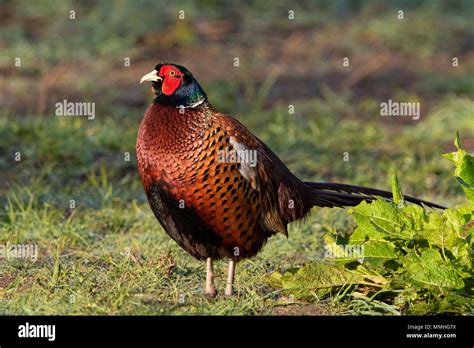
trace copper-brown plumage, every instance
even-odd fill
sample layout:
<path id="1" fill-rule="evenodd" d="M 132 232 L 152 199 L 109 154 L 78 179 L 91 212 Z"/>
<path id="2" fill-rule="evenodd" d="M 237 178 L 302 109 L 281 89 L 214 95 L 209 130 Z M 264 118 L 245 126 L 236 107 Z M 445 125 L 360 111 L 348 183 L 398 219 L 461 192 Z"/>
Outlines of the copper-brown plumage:
<path id="1" fill-rule="evenodd" d="M 184 249 L 196 258 L 208 260 L 208 277 L 206 292 L 214 295 L 212 259 L 227 258 L 231 260 L 226 294 L 231 294 L 234 268 L 234 262 L 256 254 L 270 236 L 276 233 L 287 233 L 287 223 L 303 218 L 313 206 L 355 206 L 363 200 L 372 200 L 376 196 L 391 198 L 391 193 L 375 189 L 342 184 L 303 182 L 293 175 L 289 170 L 269 148 L 233 117 L 218 112 L 210 105 L 204 92 L 192 75 L 183 67 L 172 64 L 158 64 L 153 72 L 141 79 L 153 82 L 153 89 L 157 96 L 146 112 L 139 129 L 136 148 L 139 173 L 152 210 L 167 233 Z M 244 160 L 231 160 L 221 155 L 239 152 L 256 155 L 254 164 Z M 407 196 L 405 200 L 440 207 L 435 204 Z"/>

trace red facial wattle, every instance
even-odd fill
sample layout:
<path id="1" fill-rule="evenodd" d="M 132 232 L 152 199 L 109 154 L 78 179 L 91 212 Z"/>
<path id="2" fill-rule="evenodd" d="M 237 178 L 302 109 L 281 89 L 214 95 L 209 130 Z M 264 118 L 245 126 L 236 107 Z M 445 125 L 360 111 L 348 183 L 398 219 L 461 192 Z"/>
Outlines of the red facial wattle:
<path id="1" fill-rule="evenodd" d="M 176 67 L 168 65 L 164 65 L 160 70 L 158 75 L 163 78 L 162 87 L 161 89 L 162 93 L 168 96 L 173 94 L 180 87 L 181 83 L 182 76 L 185 76 Z"/>

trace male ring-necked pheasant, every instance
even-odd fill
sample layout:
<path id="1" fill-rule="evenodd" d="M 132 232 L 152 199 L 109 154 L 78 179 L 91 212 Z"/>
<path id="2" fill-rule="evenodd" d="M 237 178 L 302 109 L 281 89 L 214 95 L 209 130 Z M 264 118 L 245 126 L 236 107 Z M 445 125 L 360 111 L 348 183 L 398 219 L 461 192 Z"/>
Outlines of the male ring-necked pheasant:
<path id="1" fill-rule="evenodd" d="M 190 72 L 181 65 L 160 62 L 153 71 L 143 76 L 140 82 L 150 81 L 156 98 L 146 111 L 139 129 L 136 147 L 139 173 L 152 210 L 166 232 L 185 250 L 198 259 L 207 259 L 206 295 L 216 296 L 213 271 L 213 260 L 223 258 L 230 259 L 225 295 L 232 295 L 235 262 L 255 255 L 271 235 L 278 233 L 287 234 L 287 224 L 303 218 L 313 206 L 328 207 L 354 206 L 365 200 L 373 200 L 377 196 L 392 198 L 391 192 L 365 187 L 334 183 L 314 182 L 304 182 L 297 178 L 271 150 L 236 119 L 214 109 L 209 102 L 205 92 Z M 407 196 L 406 201 L 439 208 L 444 208 L 436 204 Z"/>

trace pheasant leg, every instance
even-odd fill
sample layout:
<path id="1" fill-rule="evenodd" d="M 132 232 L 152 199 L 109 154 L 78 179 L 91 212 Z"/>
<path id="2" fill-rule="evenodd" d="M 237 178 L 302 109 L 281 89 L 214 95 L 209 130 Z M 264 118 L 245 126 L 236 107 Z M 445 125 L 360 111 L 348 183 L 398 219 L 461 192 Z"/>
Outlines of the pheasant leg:
<path id="1" fill-rule="evenodd" d="M 233 286 L 235 271 L 235 261 L 233 260 L 229 260 L 228 270 L 227 285 L 226 283 L 225 295 L 228 296 L 232 296 L 233 294 Z"/>
<path id="2" fill-rule="evenodd" d="M 215 297 L 217 293 L 214 282 L 213 262 L 212 258 L 208 257 L 206 261 L 206 283 L 205 294 L 211 296 L 211 297 Z"/>

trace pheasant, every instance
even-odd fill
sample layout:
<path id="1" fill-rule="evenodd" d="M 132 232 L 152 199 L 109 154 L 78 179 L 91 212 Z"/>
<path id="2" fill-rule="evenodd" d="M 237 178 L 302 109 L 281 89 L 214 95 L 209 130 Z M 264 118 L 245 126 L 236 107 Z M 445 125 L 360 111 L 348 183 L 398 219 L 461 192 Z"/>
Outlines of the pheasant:
<path id="1" fill-rule="evenodd" d="M 280 232 L 288 237 L 287 225 L 306 216 L 312 207 L 341 207 L 354 206 L 365 200 L 370 201 L 379 196 L 391 199 L 392 193 L 367 187 L 335 183 L 300 181 L 266 145 L 235 118 L 215 110 L 209 102 L 206 93 L 190 72 L 185 67 L 170 63 L 159 63 L 152 71 L 141 78 L 140 83 L 147 81 L 151 83 L 155 98 L 146 111 L 139 128 L 136 146 L 138 170 L 150 207 L 166 233 L 181 247 L 197 259 L 206 260 L 206 279 L 205 294 L 212 296 L 217 294 L 214 282 L 213 261 L 224 258 L 229 260 L 225 295 L 232 296 L 236 262 L 256 255 L 270 236 Z M 405 195 L 406 201 L 443 209 L 440 205 Z"/>

